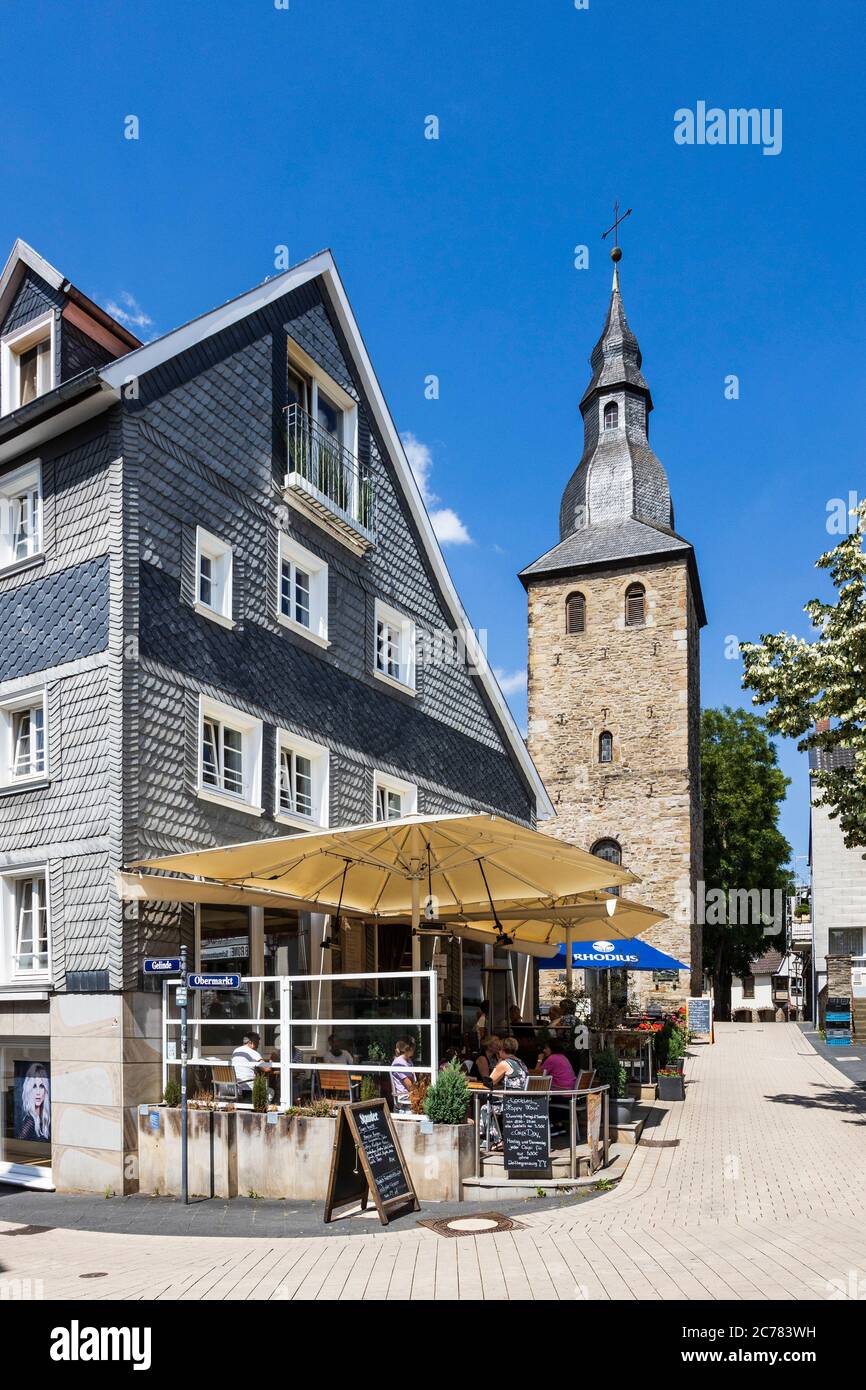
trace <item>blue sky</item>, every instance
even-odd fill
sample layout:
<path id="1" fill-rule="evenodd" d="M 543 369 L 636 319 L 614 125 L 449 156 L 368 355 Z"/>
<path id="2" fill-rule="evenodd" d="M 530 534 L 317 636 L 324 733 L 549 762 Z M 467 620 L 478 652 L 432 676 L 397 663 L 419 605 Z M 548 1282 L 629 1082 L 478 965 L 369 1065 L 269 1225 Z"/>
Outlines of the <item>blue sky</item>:
<path id="1" fill-rule="evenodd" d="M 616 197 L 635 211 L 624 227 L 623 296 L 655 400 L 651 439 L 670 476 L 678 529 L 696 545 L 710 623 L 703 636 L 703 703 L 741 703 L 739 661 L 725 658 L 725 641 L 783 628 L 807 634 L 802 601 L 823 589 L 812 562 L 828 545 L 827 502 L 864 488 L 860 428 L 864 415 L 863 213 L 864 23 L 862 0 L 763 0 L 696 6 L 693 0 L 591 0 L 584 11 L 567 0 L 313 0 L 178 3 L 32 3 L 4 10 L 6 120 L 1 133 L 4 179 L 2 242 L 22 235 L 93 297 L 143 319 L 142 335 L 163 332 L 274 273 L 274 248 L 285 243 L 294 262 L 327 245 L 334 251 L 397 425 L 429 450 L 428 488 L 472 538 L 446 549 L 459 588 L 524 723 L 525 598 L 515 572 L 556 542 L 559 495 L 581 452 L 579 400 L 608 300 L 611 267 L 601 237 Z M 697 105 L 782 109 L 782 152 L 769 157 L 757 146 L 676 145 L 674 111 Z M 792 784 L 782 823 L 799 856 L 808 847 L 805 761 L 788 746 L 781 755 Z M 589 269 L 574 269 L 573 247 L 590 246 Z M 424 379 L 440 377 L 440 399 L 425 400 Z M 740 399 L 724 399 L 727 375 L 739 376 Z M 124 139 L 126 116 L 139 117 L 140 139 Z M 426 116 L 439 117 L 439 140 L 424 139 Z"/>

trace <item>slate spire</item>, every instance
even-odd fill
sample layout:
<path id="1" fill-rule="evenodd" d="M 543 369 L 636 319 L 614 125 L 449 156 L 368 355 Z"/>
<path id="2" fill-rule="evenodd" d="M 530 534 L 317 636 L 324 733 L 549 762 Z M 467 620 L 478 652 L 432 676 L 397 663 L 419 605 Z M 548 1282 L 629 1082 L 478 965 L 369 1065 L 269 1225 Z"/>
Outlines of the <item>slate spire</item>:
<path id="1" fill-rule="evenodd" d="M 648 416 L 653 407 L 650 389 L 642 373 L 642 354 L 626 317 L 619 282 L 618 263 L 622 250 L 615 246 L 613 285 L 605 325 L 590 357 L 592 376 L 579 405 L 584 421 L 584 450 L 579 464 L 565 488 L 560 509 L 560 536 L 562 541 L 580 529 L 615 525 L 632 520 L 673 531 L 673 512 L 666 472 L 648 442 Z"/>

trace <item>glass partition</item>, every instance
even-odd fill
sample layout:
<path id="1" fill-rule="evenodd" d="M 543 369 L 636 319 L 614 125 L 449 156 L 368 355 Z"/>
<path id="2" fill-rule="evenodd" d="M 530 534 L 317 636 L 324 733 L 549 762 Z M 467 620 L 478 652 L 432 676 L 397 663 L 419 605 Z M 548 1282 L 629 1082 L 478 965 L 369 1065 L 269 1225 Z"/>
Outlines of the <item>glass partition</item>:
<path id="1" fill-rule="evenodd" d="M 284 1107 L 329 1096 L 339 1099 L 392 1095 L 394 1073 L 406 1080 L 435 1075 L 438 1065 L 435 972 L 404 972 L 356 974 L 244 977 L 238 989 L 189 991 L 188 1050 L 190 1100 L 201 1094 L 249 1104 L 250 1069 L 233 1056 L 251 1035 L 258 1035 L 251 1047 L 261 1060 L 254 1068 L 266 1072 L 272 1103 Z M 163 1083 L 180 1068 L 180 1015 L 176 995 L 180 980 L 163 980 Z M 239 1094 L 231 1097 L 232 1077 L 225 1079 L 228 1066 L 242 1086 Z"/>

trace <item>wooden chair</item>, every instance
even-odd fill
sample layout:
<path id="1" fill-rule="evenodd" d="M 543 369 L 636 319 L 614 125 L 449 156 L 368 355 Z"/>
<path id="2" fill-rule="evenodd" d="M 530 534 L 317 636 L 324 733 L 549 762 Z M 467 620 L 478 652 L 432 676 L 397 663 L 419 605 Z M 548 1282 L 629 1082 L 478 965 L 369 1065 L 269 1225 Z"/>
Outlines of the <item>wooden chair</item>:
<path id="1" fill-rule="evenodd" d="M 542 1073 L 528 1076 L 526 1089 L 531 1092 L 549 1092 L 552 1085 L 552 1076 L 546 1073 Z"/>
<path id="2" fill-rule="evenodd" d="M 213 1064 L 211 1070 L 214 1099 L 218 1101 L 222 1100 L 236 1102 L 241 1099 L 241 1091 L 234 1069 L 228 1062 L 221 1065 Z"/>
<path id="3" fill-rule="evenodd" d="M 319 1089 L 322 1096 L 335 1099 L 340 1101 L 351 1102 L 356 1099 L 356 1087 L 352 1082 L 348 1071 L 320 1069 L 318 1073 Z"/>

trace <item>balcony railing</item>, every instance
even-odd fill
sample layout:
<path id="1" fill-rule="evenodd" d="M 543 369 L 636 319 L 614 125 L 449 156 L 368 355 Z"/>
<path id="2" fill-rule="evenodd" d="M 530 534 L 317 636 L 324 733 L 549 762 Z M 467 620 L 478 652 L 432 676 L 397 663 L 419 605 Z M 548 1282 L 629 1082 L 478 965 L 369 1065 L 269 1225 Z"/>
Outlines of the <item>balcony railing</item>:
<path id="1" fill-rule="evenodd" d="M 303 409 L 293 404 L 287 408 L 287 490 L 303 497 L 314 514 L 343 533 L 347 530 L 355 541 L 370 545 L 375 536 L 375 499 L 372 477 L 360 461 Z"/>

